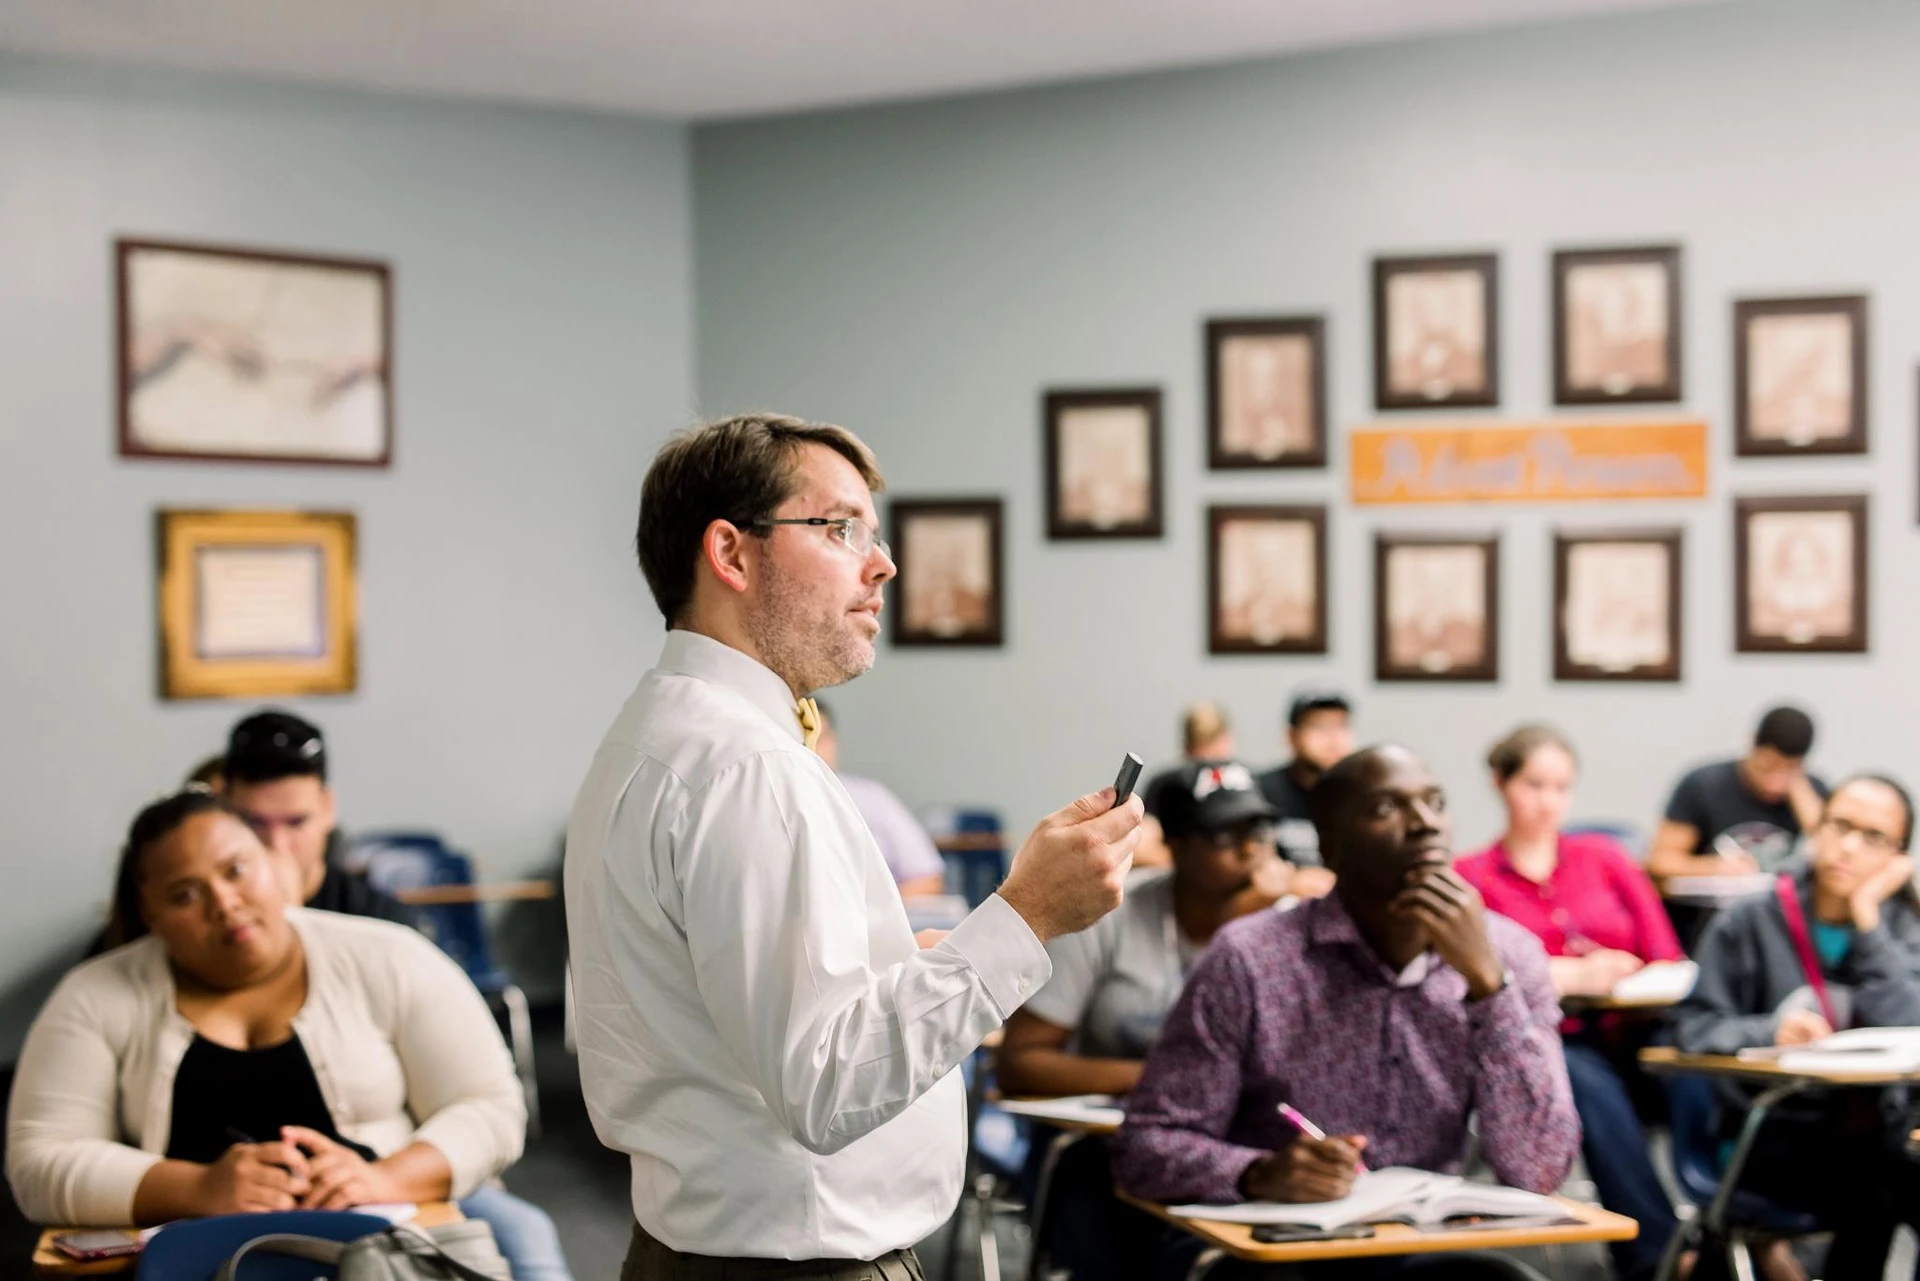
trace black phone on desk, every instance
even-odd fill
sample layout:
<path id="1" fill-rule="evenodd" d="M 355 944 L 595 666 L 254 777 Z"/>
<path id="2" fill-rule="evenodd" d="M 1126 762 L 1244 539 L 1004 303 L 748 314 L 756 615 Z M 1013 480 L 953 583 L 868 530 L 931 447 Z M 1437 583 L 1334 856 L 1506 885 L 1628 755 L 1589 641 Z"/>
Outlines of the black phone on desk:
<path id="1" fill-rule="evenodd" d="M 92 1261 L 132 1255 L 140 1251 L 142 1242 L 138 1233 L 120 1229 L 84 1229 L 57 1233 L 52 1238 L 53 1247 L 70 1258 L 80 1261 Z"/>
<path id="2" fill-rule="evenodd" d="M 1369 1239 L 1376 1235 L 1373 1225 L 1361 1224 L 1330 1228 L 1323 1228 L 1300 1224 L 1268 1224 L 1253 1227 L 1251 1234 L 1254 1242 L 1260 1244 L 1276 1244 Z"/>

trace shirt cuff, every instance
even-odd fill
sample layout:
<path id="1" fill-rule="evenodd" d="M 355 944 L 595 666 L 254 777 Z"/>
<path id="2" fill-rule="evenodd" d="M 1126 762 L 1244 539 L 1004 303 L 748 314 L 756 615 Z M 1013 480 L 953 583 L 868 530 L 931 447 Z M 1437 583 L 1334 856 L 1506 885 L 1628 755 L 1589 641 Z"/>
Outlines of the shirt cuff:
<path id="1" fill-rule="evenodd" d="M 1517 979 L 1510 976 L 1501 990 L 1479 1001 L 1467 1003 L 1469 1031 L 1477 1053 L 1483 1057 L 1504 1055 L 1524 1042 L 1534 1027 L 1531 1009 Z"/>
<path id="2" fill-rule="evenodd" d="M 1024 919 L 998 893 L 990 895 L 946 936 L 938 946 L 955 950 L 978 975 L 1004 1020 L 1045 984 L 1052 972 L 1051 958 Z"/>

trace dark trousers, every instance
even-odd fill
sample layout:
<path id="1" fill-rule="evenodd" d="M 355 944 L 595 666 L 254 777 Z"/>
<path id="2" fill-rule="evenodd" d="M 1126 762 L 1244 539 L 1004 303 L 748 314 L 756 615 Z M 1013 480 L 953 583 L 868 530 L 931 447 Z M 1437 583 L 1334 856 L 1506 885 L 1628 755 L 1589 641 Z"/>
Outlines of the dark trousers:
<path id="1" fill-rule="evenodd" d="M 872 1261 L 842 1260 L 807 1260 L 797 1261 L 692 1255 L 673 1250 L 658 1242 L 636 1223 L 628 1253 L 620 1274 L 620 1281 L 846 1281 L 926 1281 L 919 1260 L 911 1250 L 894 1252 Z"/>
<path id="2" fill-rule="evenodd" d="M 1639 1221 L 1640 1235 L 1633 1241 L 1613 1243 L 1609 1248 L 1616 1275 L 1624 1279 L 1652 1277 L 1677 1223 L 1671 1204 L 1650 1159 L 1645 1132 L 1632 1098 L 1626 1074 L 1635 1071 L 1630 1065 L 1623 1068 L 1602 1044 L 1583 1038 L 1568 1038 L 1563 1047 L 1574 1102 L 1582 1127 L 1582 1154 L 1604 1208 Z"/>
<path id="3" fill-rule="evenodd" d="M 1861 1125 L 1856 1111 L 1853 1124 L 1841 1113 L 1825 1122 L 1772 1120 L 1762 1129 L 1743 1172 L 1740 1186 L 1781 1205 L 1811 1213 L 1835 1235 L 1821 1274 L 1826 1281 L 1881 1281 L 1895 1228 L 1903 1222 L 1920 1230 L 1920 1165 L 1904 1151 L 1909 1127 L 1904 1119 L 1891 1124 L 1875 1119 Z"/>

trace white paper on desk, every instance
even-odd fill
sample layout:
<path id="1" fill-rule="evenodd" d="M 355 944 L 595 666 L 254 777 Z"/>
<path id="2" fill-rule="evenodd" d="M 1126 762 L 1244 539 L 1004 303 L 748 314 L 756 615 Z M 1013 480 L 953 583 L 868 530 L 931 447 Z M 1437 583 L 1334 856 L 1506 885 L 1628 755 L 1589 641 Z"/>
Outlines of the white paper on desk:
<path id="1" fill-rule="evenodd" d="M 1920 1072 L 1920 1028 L 1861 1028 L 1847 1030 L 1780 1054 L 1775 1061 L 1784 1072 L 1845 1073 L 1849 1072 L 1900 1073 Z"/>
<path id="2" fill-rule="evenodd" d="M 366 1214 L 384 1218 L 394 1223 L 408 1222 L 417 1217 L 418 1207 L 413 1203 L 376 1203 L 350 1207 L 353 1213 Z"/>
<path id="3" fill-rule="evenodd" d="M 1361 1172 L 1348 1196 L 1335 1201 L 1308 1204 L 1250 1203 L 1231 1205 L 1185 1205 L 1169 1207 L 1174 1216 L 1198 1220 L 1253 1225 L 1299 1225 L 1324 1230 L 1355 1224 L 1399 1221 L 1422 1225 L 1436 1225 L 1456 1216 L 1547 1217 L 1556 1221 L 1565 1216 L 1565 1209 L 1553 1199 L 1520 1189 L 1472 1182 L 1456 1176 L 1400 1167 Z"/>
<path id="4" fill-rule="evenodd" d="M 1118 1128 L 1124 1119 L 1124 1110 L 1112 1096 L 1095 1094 L 1060 1098 L 1004 1101 L 999 1105 L 1004 1112 L 1043 1121 L 1061 1122 L 1100 1128 Z"/>
<path id="5" fill-rule="evenodd" d="M 1617 1000 L 1671 1001 L 1677 1002 L 1685 998 L 1691 991 L 1697 978 L 1698 966 L 1693 960 L 1651 963 L 1617 981 L 1610 993 Z"/>

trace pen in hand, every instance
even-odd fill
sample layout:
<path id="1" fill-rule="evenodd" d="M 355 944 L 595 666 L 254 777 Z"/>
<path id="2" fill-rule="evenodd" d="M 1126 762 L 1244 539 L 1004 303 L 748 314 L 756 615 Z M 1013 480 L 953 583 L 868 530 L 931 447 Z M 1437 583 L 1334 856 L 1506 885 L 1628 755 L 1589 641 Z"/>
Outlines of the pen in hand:
<path id="1" fill-rule="evenodd" d="M 1302 1135 L 1316 1142 L 1327 1142 L 1329 1137 L 1324 1131 L 1303 1114 L 1289 1104 L 1281 1103 L 1277 1108 L 1279 1115 L 1298 1130 Z M 1363 1170 L 1367 1168 L 1364 1155 L 1359 1153 L 1356 1157 L 1356 1168 Z M 1365 1139 L 1359 1141 L 1364 1146 Z"/>

